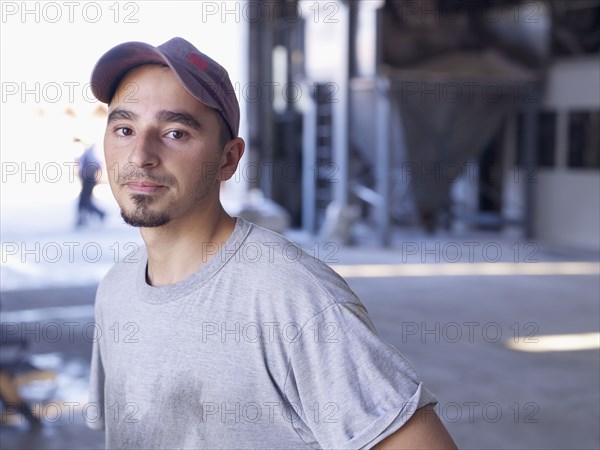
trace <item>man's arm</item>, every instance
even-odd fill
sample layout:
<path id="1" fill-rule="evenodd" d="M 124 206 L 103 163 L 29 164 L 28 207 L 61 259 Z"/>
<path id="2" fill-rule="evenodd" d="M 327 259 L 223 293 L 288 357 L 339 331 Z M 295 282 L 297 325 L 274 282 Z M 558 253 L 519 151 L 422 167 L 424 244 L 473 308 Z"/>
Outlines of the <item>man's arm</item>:
<path id="1" fill-rule="evenodd" d="M 414 414 L 402 427 L 375 446 L 374 448 L 382 450 L 393 449 L 429 449 L 433 450 L 442 449 L 449 449 L 456 450 L 457 447 L 443 424 L 437 415 L 431 404 L 417 410 Z"/>

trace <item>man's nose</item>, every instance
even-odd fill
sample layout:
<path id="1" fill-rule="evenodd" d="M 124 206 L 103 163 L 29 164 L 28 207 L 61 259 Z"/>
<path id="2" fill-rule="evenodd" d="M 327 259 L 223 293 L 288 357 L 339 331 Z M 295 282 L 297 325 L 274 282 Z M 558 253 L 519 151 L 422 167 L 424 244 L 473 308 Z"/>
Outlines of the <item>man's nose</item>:
<path id="1" fill-rule="evenodd" d="M 159 161 L 159 147 L 158 138 L 151 132 L 140 132 L 134 142 L 129 152 L 127 162 L 138 168 L 149 168 L 158 165 Z"/>

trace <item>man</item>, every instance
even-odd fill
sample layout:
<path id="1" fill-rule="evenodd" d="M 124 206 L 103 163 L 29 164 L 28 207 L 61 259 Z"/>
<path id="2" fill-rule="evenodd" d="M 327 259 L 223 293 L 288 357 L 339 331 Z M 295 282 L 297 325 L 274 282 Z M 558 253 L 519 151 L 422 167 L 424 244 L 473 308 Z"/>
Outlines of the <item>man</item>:
<path id="1" fill-rule="evenodd" d="M 454 448 L 454 443 L 432 409 L 436 399 L 419 381 L 411 365 L 392 347 L 379 339 L 364 307 L 341 278 L 321 262 L 307 255 L 281 236 L 226 213 L 219 200 L 219 185 L 233 176 L 245 148 L 239 133 L 239 106 L 229 78 L 223 67 L 179 37 L 157 47 L 142 43 L 123 43 L 101 56 L 92 73 L 92 89 L 97 99 L 110 105 L 104 144 L 107 166 L 113 168 L 110 185 L 126 223 L 139 227 L 146 246 L 113 267 L 98 288 L 96 303 L 97 338 L 93 350 L 91 380 L 92 402 L 100 403 L 102 415 L 87 418 L 92 427 L 105 428 L 108 448 L 363 448 Z"/>
<path id="2" fill-rule="evenodd" d="M 79 138 L 75 138 L 74 142 L 81 142 L 86 147 L 82 154 L 78 159 L 79 167 L 78 174 L 82 184 L 78 204 L 78 211 L 77 228 L 87 225 L 89 216 L 96 215 L 103 221 L 105 216 L 104 211 L 97 207 L 93 200 L 93 190 L 98 181 L 99 175 L 101 173 L 100 164 L 95 154 L 95 145 L 89 146 L 83 143 Z"/>

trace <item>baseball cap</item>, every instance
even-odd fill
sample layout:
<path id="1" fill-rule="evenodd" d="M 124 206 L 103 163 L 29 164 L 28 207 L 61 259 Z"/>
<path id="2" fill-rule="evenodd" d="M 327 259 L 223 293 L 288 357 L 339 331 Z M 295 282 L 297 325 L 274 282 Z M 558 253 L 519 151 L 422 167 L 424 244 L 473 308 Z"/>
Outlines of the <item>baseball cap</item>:
<path id="1" fill-rule="evenodd" d="M 239 131 L 240 113 L 238 101 L 233 87 L 226 70 L 218 63 L 200 51 L 182 37 L 176 37 L 156 47 L 142 42 L 128 42 L 117 45 L 105 53 L 98 61 L 92 70 L 91 81 L 91 89 L 94 96 L 100 101 L 109 104 L 120 82 L 127 72 L 137 66 L 149 63 L 159 63 L 168 65 L 187 91 L 202 103 L 218 111 L 228 125 L 233 137 L 237 137 Z"/>

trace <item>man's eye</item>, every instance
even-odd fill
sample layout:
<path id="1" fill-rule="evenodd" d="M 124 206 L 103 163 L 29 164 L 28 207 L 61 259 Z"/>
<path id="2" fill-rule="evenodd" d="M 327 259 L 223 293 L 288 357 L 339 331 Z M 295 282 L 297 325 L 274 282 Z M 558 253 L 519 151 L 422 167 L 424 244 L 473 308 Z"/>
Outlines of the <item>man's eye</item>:
<path id="1" fill-rule="evenodd" d="M 185 137 L 185 133 L 183 131 L 177 130 L 172 130 L 167 133 L 167 137 L 168 136 L 173 139 L 178 140 L 182 139 Z"/>
<path id="2" fill-rule="evenodd" d="M 133 133 L 132 129 L 131 129 L 127 127 L 119 127 L 115 129 L 115 130 L 118 135 L 125 136 L 129 136 Z"/>

